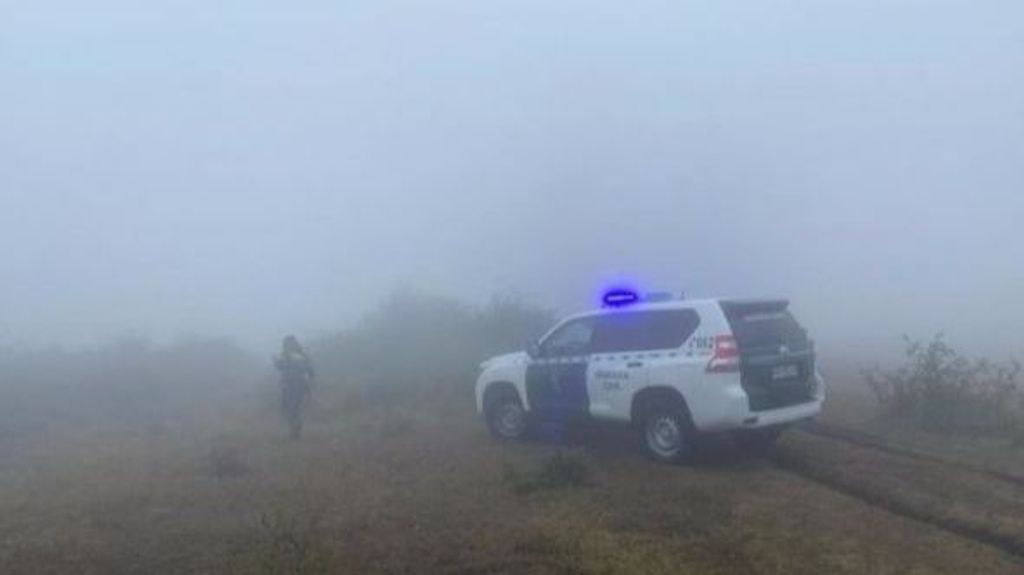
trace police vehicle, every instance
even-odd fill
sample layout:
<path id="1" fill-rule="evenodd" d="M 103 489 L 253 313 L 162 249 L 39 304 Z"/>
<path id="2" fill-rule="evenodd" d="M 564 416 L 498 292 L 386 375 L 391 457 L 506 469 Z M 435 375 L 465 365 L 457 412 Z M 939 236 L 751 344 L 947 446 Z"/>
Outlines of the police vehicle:
<path id="1" fill-rule="evenodd" d="M 790 312 L 786 300 L 674 299 L 662 296 L 643 298 L 625 289 L 606 293 L 603 308 L 565 318 L 526 351 L 497 357 L 484 362 L 476 385 L 476 405 L 494 437 L 506 440 L 522 438 L 531 426 L 548 422 L 563 424 L 580 418 L 630 423 L 638 430 L 645 451 L 657 461 L 680 462 L 692 454 L 696 434 L 731 431 L 740 445 L 753 448 L 768 448 L 786 425 L 816 416 L 822 408 L 826 387 L 816 368 L 814 344 Z"/>

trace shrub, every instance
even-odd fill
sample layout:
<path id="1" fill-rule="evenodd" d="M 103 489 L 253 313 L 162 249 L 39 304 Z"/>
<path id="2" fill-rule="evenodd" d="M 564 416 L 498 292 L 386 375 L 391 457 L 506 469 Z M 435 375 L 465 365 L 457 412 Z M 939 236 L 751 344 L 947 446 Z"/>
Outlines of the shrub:
<path id="1" fill-rule="evenodd" d="M 319 518 L 301 515 L 276 512 L 261 514 L 259 523 L 263 536 L 261 570 L 267 575 L 316 575 L 328 573 L 326 556 L 319 537 L 320 525 Z"/>
<path id="2" fill-rule="evenodd" d="M 204 417 L 218 421 L 229 406 L 255 398 L 256 389 L 270 402 L 274 387 L 266 379 L 273 376 L 267 360 L 249 353 L 229 341 L 193 337 L 166 344 L 155 344 L 143 338 L 126 337 L 90 349 L 21 349 L 0 345 L 0 434 L 4 441 L 38 436 L 42 431 L 69 431 L 89 427 L 157 434 L 192 426 Z M 322 396 L 347 410 L 408 402 L 418 397 L 437 396 L 439 391 L 457 392 L 467 401 L 472 401 L 470 390 L 479 362 L 494 354 L 522 349 L 529 339 L 537 337 L 555 321 L 550 311 L 526 304 L 516 295 L 497 296 L 486 306 L 474 307 L 445 298 L 403 291 L 392 296 L 354 328 L 309 343 L 309 348 L 323 386 L 313 394 L 318 402 Z M 396 433 L 407 432 L 401 425 Z"/>
<path id="3" fill-rule="evenodd" d="M 888 371 L 877 368 L 864 372 L 864 377 L 881 406 L 888 414 L 909 419 L 927 430 L 1010 435 L 1020 437 L 1024 424 L 1024 402 L 1018 390 L 1018 378 L 1021 367 L 1015 360 L 1002 365 L 986 359 L 970 359 L 955 351 L 939 333 L 927 343 L 904 338 L 906 345 L 906 362 L 897 368 Z"/>
<path id="4" fill-rule="evenodd" d="M 592 475 L 588 458 L 581 453 L 559 450 L 547 458 L 535 469 L 525 474 L 510 466 L 506 466 L 504 479 L 517 494 L 527 494 L 540 490 L 582 487 L 590 484 Z"/>
<path id="5" fill-rule="evenodd" d="M 537 337 L 555 321 L 552 312 L 526 304 L 518 296 L 498 296 L 483 308 L 476 308 L 445 298 L 403 291 L 395 294 L 353 328 L 311 343 L 310 350 L 319 373 L 318 378 L 328 386 L 344 389 L 343 402 L 355 401 L 362 405 L 394 404 L 400 399 L 446 391 L 465 391 L 471 385 L 480 362 L 492 355 L 523 349 L 529 340 Z"/>
<path id="6" fill-rule="evenodd" d="M 211 474 L 218 479 L 226 479 L 245 475 L 251 471 L 250 466 L 245 462 L 237 448 L 228 446 L 211 449 L 207 457 L 207 461 Z"/>

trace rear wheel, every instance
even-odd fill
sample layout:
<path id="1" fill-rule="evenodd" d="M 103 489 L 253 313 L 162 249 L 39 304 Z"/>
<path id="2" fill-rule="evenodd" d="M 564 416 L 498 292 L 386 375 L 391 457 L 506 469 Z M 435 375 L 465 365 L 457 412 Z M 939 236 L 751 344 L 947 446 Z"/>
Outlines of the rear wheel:
<path id="1" fill-rule="evenodd" d="M 527 414 L 516 394 L 506 392 L 494 397 L 487 405 L 485 409 L 485 416 L 488 427 L 491 433 L 495 438 L 508 441 L 520 439 L 525 435 L 527 428 Z"/>
<path id="2" fill-rule="evenodd" d="M 643 446 L 648 456 L 657 461 L 669 463 L 676 463 L 684 461 L 692 456 L 694 447 L 694 435 L 692 426 L 689 420 L 681 410 L 674 410 L 662 407 L 654 407 L 646 412 L 641 421 L 641 437 Z"/>

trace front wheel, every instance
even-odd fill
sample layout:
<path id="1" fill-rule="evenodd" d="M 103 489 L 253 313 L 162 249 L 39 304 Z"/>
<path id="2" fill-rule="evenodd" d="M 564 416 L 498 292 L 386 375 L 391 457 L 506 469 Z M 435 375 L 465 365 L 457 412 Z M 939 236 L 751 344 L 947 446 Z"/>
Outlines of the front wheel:
<path id="1" fill-rule="evenodd" d="M 694 434 L 689 421 L 683 414 L 669 409 L 659 408 L 649 411 L 642 421 L 641 434 L 643 446 L 648 456 L 657 461 L 668 463 L 676 463 L 684 461 L 692 456 L 694 447 Z"/>
<path id="2" fill-rule="evenodd" d="M 527 414 L 517 396 L 509 393 L 502 395 L 488 403 L 485 412 L 486 422 L 491 433 L 495 438 L 506 441 L 520 439 L 525 435 L 527 428 Z"/>

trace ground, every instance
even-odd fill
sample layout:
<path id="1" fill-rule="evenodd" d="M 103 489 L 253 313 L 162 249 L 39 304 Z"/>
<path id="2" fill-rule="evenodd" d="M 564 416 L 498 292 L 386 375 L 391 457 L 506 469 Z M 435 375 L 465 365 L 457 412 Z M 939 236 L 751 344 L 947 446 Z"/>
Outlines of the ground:
<path id="1" fill-rule="evenodd" d="M 982 459 L 957 467 L 914 454 L 913 449 L 937 449 L 900 437 L 908 455 L 795 429 L 786 435 L 775 454 L 760 458 L 739 452 L 723 437 L 708 440 L 695 463 L 678 468 L 644 460 L 626 430 L 599 428 L 572 430 L 571 436 L 504 445 L 491 439 L 467 399 L 355 407 L 320 404 L 311 411 L 305 438 L 288 441 L 283 424 L 267 406 L 247 405 L 214 422 L 128 433 L 93 430 L 55 432 L 0 458 L 0 572 L 13 574 L 78 573 L 860 573 L 1024 573 L 1024 487 L 987 473 Z M 556 452 L 566 453 L 590 471 L 584 485 L 522 491 L 510 477 L 528 476 Z M 852 427 L 857 421 L 829 413 L 824 423 Z M 875 431 L 864 417 L 859 431 Z"/>

